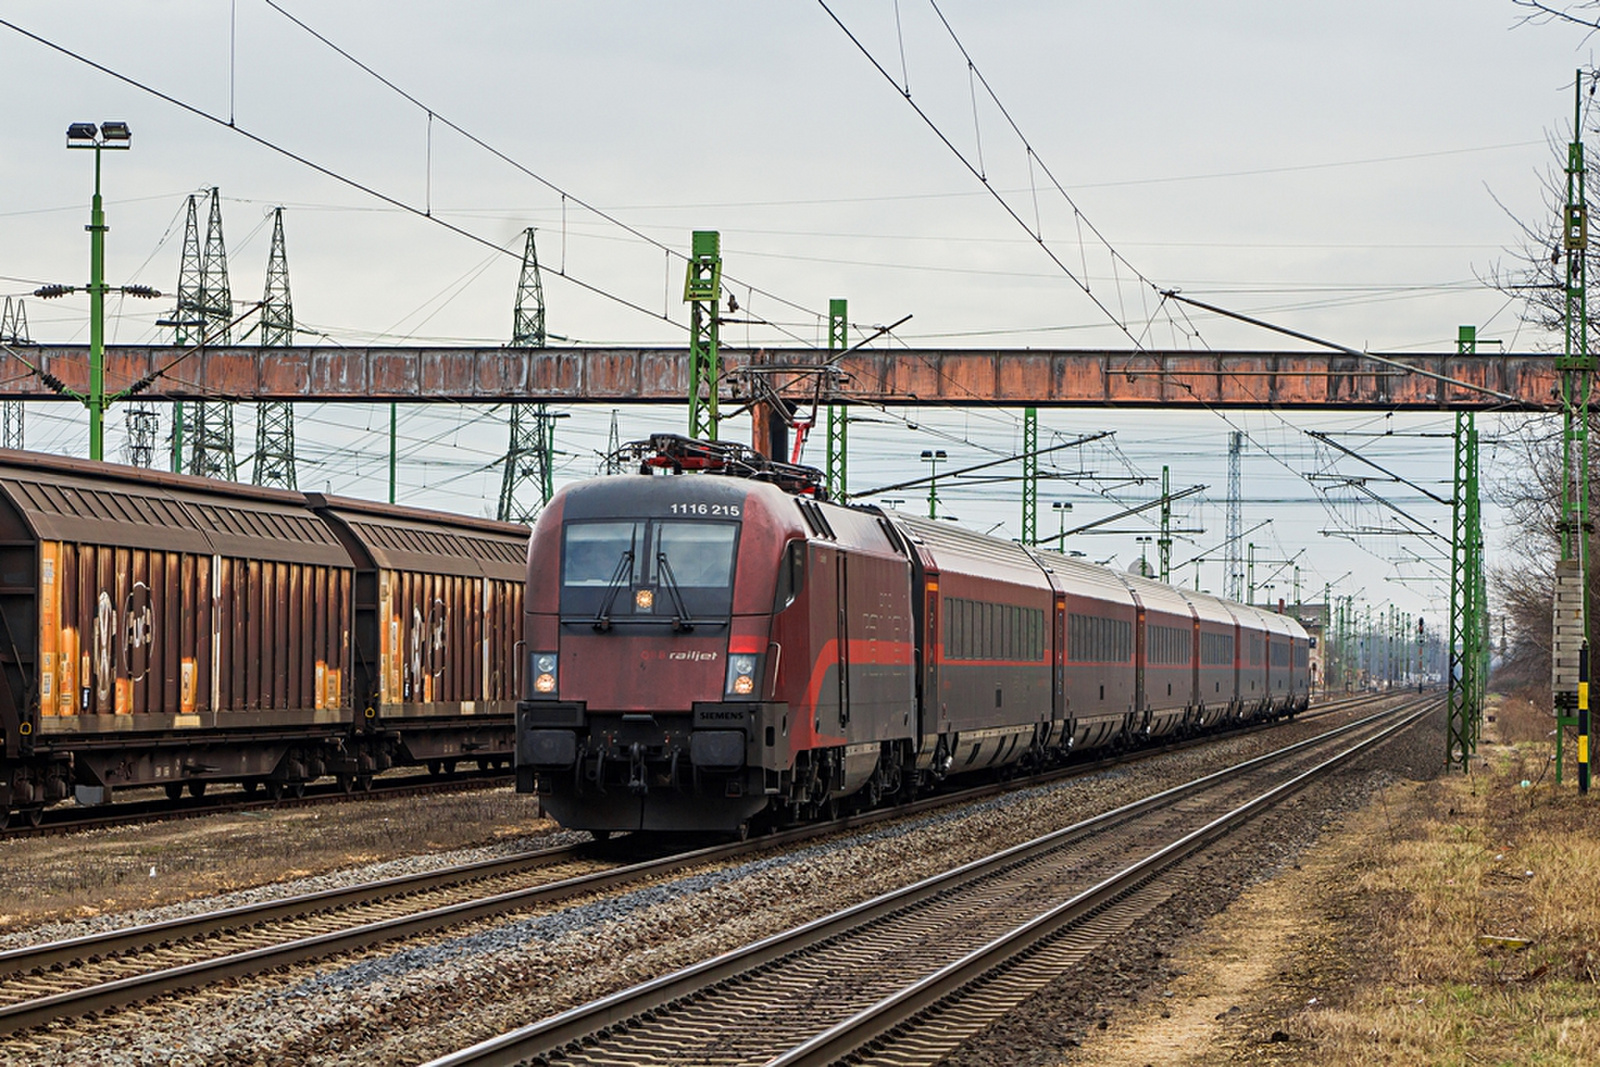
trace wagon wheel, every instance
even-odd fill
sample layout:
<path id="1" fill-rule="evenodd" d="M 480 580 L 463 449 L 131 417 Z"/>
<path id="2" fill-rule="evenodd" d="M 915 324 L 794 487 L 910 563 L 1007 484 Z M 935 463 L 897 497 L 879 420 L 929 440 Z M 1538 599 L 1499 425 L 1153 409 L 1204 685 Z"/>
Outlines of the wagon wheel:
<path id="1" fill-rule="evenodd" d="M 191 796 L 198 799 L 204 795 L 206 791 L 208 783 L 202 780 L 190 781 L 188 787 Z"/>
<path id="2" fill-rule="evenodd" d="M 281 780 L 271 780 L 266 785 L 267 796 L 274 801 L 281 800 L 285 793 L 285 787 L 286 783 Z"/>
<path id="3" fill-rule="evenodd" d="M 337 789 L 340 793 L 349 794 L 353 792 L 355 787 L 356 781 L 355 776 L 347 773 L 341 773 L 336 776 Z"/>
<path id="4" fill-rule="evenodd" d="M 441 761 L 437 760 L 432 760 L 427 763 L 427 769 L 430 776 L 437 777 L 441 775 L 443 766 Z"/>
<path id="5" fill-rule="evenodd" d="M 21 813 L 27 825 L 31 828 L 37 828 L 41 825 L 44 810 L 43 807 L 32 807 L 25 810 Z"/>
<path id="6" fill-rule="evenodd" d="M 295 799 L 300 799 L 305 795 L 306 785 L 306 781 L 300 780 L 288 784 L 287 791 L 290 796 Z"/>
<path id="7" fill-rule="evenodd" d="M 181 798 L 183 790 L 183 784 L 180 782 L 167 782 L 164 787 L 167 798 L 171 801 L 176 801 Z"/>
<path id="8" fill-rule="evenodd" d="M 362 774 L 357 776 L 356 781 L 356 789 L 362 792 L 367 792 L 372 789 L 373 781 L 372 775 L 368 774 Z"/>
<path id="9" fill-rule="evenodd" d="M 10 819 L 11 813 L 10 809 L 6 807 L 0 807 L 0 831 L 4 831 L 8 827 Z"/>
<path id="10" fill-rule="evenodd" d="M 250 778 L 242 781 L 241 788 L 245 796 L 249 797 L 253 796 L 258 792 L 261 782 L 257 779 Z"/>

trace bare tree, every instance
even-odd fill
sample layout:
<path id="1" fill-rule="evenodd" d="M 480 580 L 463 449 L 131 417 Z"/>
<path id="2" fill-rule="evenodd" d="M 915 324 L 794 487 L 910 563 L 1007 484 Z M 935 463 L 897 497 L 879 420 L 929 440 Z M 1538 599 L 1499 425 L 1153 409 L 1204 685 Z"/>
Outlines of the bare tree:
<path id="1" fill-rule="evenodd" d="M 1583 0 L 1576 2 L 1555 4 L 1542 2 L 1542 0 L 1512 0 L 1513 5 L 1525 9 L 1525 13 L 1520 20 L 1520 24 L 1543 24 L 1551 22 L 1563 22 L 1593 30 L 1600 30 L 1600 0 Z"/>

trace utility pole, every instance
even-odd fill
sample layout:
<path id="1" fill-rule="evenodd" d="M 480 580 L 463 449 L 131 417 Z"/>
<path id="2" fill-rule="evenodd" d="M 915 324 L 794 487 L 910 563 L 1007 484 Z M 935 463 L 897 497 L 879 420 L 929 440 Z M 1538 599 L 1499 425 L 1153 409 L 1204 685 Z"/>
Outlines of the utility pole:
<path id="1" fill-rule="evenodd" d="M 1240 601 L 1244 592 L 1239 545 L 1242 538 L 1242 506 L 1241 473 L 1244 436 L 1242 432 L 1232 431 L 1229 438 L 1228 461 L 1227 515 L 1226 525 L 1227 545 L 1225 585 L 1225 597 L 1235 601 Z"/>
<path id="2" fill-rule="evenodd" d="M 545 403 L 530 405 L 513 402 L 510 408 L 510 436 L 497 512 L 499 520 L 531 524 L 553 494 L 553 452 L 554 420 Z M 511 348 L 544 348 L 547 342 L 545 302 L 535 244 L 535 230 L 530 226 L 526 231 L 525 250 L 516 299 Z M 518 490 L 530 484 L 538 503 L 525 502 L 527 494 L 519 494 Z"/>
<path id="3" fill-rule="evenodd" d="M 1253 606 L 1255 602 L 1256 590 L 1254 568 L 1255 570 L 1255 547 L 1253 542 L 1247 544 L 1248 559 L 1247 564 L 1247 585 L 1248 599 L 1244 602 Z"/>
<path id="4" fill-rule="evenodd" d="M 257 431 L 252 480 L 255 485 L 274 486 L 293 490 L 297 488 L 294 425 L 294 407 L 292 402 L 262 402 L 257 405 Z M 293 344 L 294 323 L 283 227 L 283 208 L 274 209 L 273 229 L 260 322 L 260 339 L 262 347 L 281 347 Z"/>
<path id="5" fill-rule="evenodd" d="M 848 496 L 848 407 L 841 402 L 829 404 L 827 408 L 826 435 L 825 479 L 829 495 L 834 501 L 843 501 Z M 848 308 L 846 299 L 836 298 L 829 301 L 828 348 L 830 354 L 840 353 L 848 349 Z"/>
<path id="6" fill-rule="evenodd" d="M 685 282 L 684 301 L 690 305 L 689 437 L 716 441 L 718 434 L 719 368 L 719 321 L 722 264 L 719 233 L 715 231 L 694 231 Z"/>

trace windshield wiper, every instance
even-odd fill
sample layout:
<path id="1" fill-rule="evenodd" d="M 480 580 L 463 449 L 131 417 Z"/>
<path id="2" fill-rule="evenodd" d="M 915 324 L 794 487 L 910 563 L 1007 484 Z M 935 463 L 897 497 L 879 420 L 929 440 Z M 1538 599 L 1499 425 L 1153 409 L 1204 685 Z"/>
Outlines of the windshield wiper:
<path id="1" fill-rule="evenodd" d="M 659 552 L 657 559 L 657 565 L 661 580 L 673 602 L 675 613 L 673 627 L 675 631 L 689 631 L 694 629 L 694 623 L 690 618 L 678 584 L 675 579 L 666 552 Z"/>
<path id="2" fill-rule="evenodd" d="M 593 622 L 594 629 L 598 631 L 608 631 L 611 627 L 610 613 L 616 598 L 632 571 L 634 559 L 633 548 L 624 549 L 608 586 L 603 600 Z"/>

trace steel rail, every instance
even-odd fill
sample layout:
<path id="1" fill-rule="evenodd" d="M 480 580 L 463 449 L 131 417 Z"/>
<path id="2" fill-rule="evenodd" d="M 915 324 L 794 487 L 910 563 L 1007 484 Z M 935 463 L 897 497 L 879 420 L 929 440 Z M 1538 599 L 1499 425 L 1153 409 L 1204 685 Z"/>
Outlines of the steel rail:
<path id="1" fill-rule="evenodd" d="M 247 976 L 282 966 L 353 951 L 386 941 L 423 934 L 511 911 L 522 910 L 667 874 L 680 869 L 735 858 L 873 824 L 1071 778 L 1274 725 L 1270 722 L 1052 771 L 1033 777 L 975 787 L 740 841 L 716 845 L 359 925 L 0 1006 L 0 1035 L 70 1016 L 117 1007 L 224 978 Z M 35 973 L 55 969 L 73 960 L 126 953 L 268 922 L 278 922 L 506 873 L 521 865 L 557 861 L 566 849 L 553 849 L 330 890 L 14 950 L 0 954 L 0 974 Z M 1318 714 L 1377 699 L 1370 695 L 1316 709 Z M 1310 739 L 1279 750 L 1286 753 L 1317 740 Z M 1350 730 L 1386 712 L 1338 728 Z M 1138 803 L 1156 803 L 1172 791 Z"/>
<path id="2" fill-rule="evenodd" d="M 976 980 L 994 974 L 1008 962 L 1056 936 L 1163 873 L 1322 776 L 1415 723 L 1438 707 L 1436 697 L 1395 723 L 1317 765 L 1259 795 L 1064 902 L 1035 917 L 936 972 L 913 983 L 786 1052 L 767 1061 L 766 1067 L 826 1067 L 959 993 Z"/>
<path id="3" fill-rule="evenodd" d="M 200 914 L 0 951 L 0 977 L 56 968 L 83 959 L 123 954 L 173 942 L 199 939 L 212 934 L 333 911 L 357 904 L 366 904 L 471 882 L 538 866 L 551 866 L 578 857 L 580 845 L 567 845 L 393 877 L 206 912 Z"/>
<path id="4" fill-rule="evenodd" d="M 56 968 L 87 957 L 116 955 L 264 923 L 277 922 L 511 873 L 533 866 L 547 866 L 579 857 L 580 844 L 539 850 L 266 901 L 152 923 L 0 951 L 0 976 Z M 787 832 L 791 835 L 817 830 L 827 832 L 854 827 L 888 817 L 919 813 L 943 803 L 957 803 L 989 796 L 1007 789 L 1024 788 L 1086 773 L 1119 763 L 1149 758 L 1191 744 L 1216 739 L 1210 736 L 1162 748 L 1128 754 L 1105 761 L 1054 770 L 1031 779 L 986 785 Z M 1312 714 L 1323 714 L 1372 701 L 1371 694 L 1314 708 Z M 803 837 L 771 834 L 756 841 L 755 846 L 780 845 Z"/>
<path id="5" fill-rule="evenodd" d="M 503 770 L 480 771 L 463 769 L 448 777 L 418 774 L 398 775 L 389 779 L 375 778 L 370 789 L 343 792 L 336 783 L 309 784 L 303 796 L 274 798 L 240 791 L 209 792 L 198 798 L 123 801 L 85 808 L 57 807 L 43 808 L 38 826 L 17 818 L 25 813 L 11 811 L 9 826 L 0 827 L 0 839 L 56 835 L 84 830 L 244 811 L 265 810 L 345 802 L 363 802 L 407 796 L 498 786 L 515 780 L 511 774 Z"/>
<path id="6" fill-rule="evenodd" d="M 1297 753 L 1398 714 L 1391 708 L 1101 814 L 767 938 L 569 1010 L 429 1062 L 428 1067 L 503 1067 L 544 1055 L 713 986 L 950 891 L 971 880 L 1108 830 L 1130 819 Z"/>

